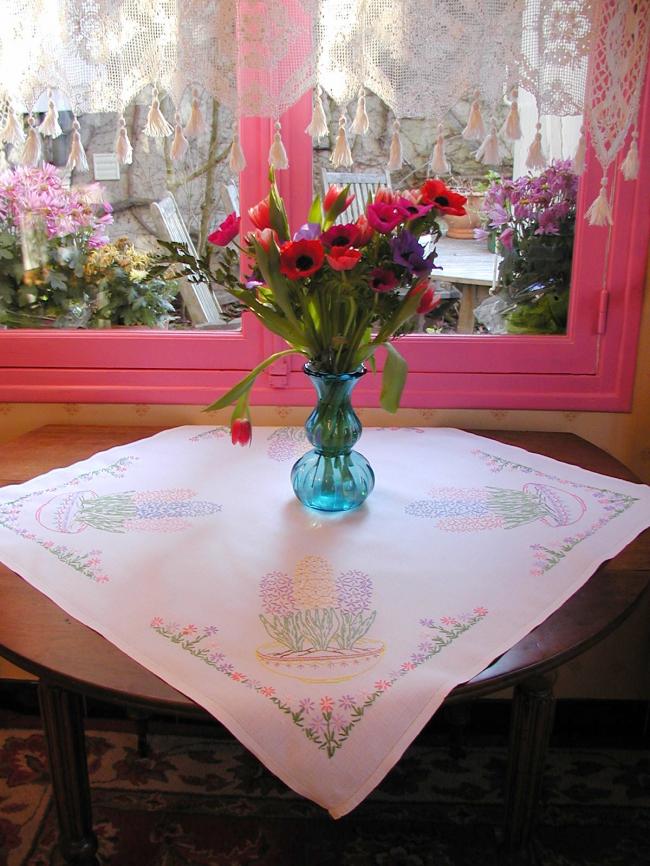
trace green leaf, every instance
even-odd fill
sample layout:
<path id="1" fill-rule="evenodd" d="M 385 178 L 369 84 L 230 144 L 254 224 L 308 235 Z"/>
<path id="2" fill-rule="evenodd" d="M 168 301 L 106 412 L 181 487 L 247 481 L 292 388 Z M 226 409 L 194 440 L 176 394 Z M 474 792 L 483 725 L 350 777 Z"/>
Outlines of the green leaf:
<path id="1" fill-rule="evenodd" d="M 225 407 L 239 401 L 242 396 L 251 389 L 258 375 L 270 365 L 280 358 L 291 354 L 295 354 L 296 350 L 292 348 L 275 353 L 267 358 L 258 365 L 242 380 L 219 399 L 204 409 L 203 411 L 214 411 Z"/>
<path id="2" fill-rule="evenodd" d="M 384 343 L 387 353 L 387 357 L 383 372 L 380 399 L 381 406 L 388 412 L 395 413 L 399 407 L 401 397 L 408 373 L 408 367 L 406 361 L 390 342 Z"/>
<path id="3" fill-rule="evenodd" d="M 314 199 L 310 208 L 307 219 L 307 223 L 317 223 L 322 226 L 323 218 L 323 213 L 321 200 L 320 196 L 317 195 Z"/>
<path id="4" fill-rule="evenodd" d="M 287 215 L 276 185 L 273 170 L 271 169 L 270 174 L 271 182 L 271 186 L 269 194 L 270 214 L 270 219 L 271 225 L 278 235 L 279 238 L 282 242 L 290 240 L 290 235 Z"/>

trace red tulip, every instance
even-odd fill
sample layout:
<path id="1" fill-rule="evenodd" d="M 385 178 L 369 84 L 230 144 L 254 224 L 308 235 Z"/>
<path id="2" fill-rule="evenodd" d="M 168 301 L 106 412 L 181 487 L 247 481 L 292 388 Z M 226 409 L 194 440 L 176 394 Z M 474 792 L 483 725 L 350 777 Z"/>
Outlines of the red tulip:
<path id="1" fill-rule="evenodd" d="M 357 218 L 356 225 L 358 232 L 358 234 L 356 246 L 361 247 L 366 246 L 371 241 L 374 234 L 374 230 L 370 225 L 364 213 Z"/>
<path id="2" fill-rule="evenodd" d="M 264 251 L 268 253 L 272 243 L 278 244 L 277 234 L 272 228 L 267 228 L 262 230 L 256 229 L 246 235 L 246 242 L 252 246 L 253 239 L 258 245 L 262 247 Z"/>
<path id="3" fill-rule="evenodd" d="M 343 188 L 337 185 L 331 185 L 326 192 L 323 202 L 323 207 L 325 214 L 329 213 L 337 199 L 342 192 Z M 355 197 L 354 194 L 346 196 L 345 204 L 341 212 L 343 212 L 351 204 Z"/>
<path id="4" fill-rule="evenodd" d="M 252 439 L 252 428 L 250 420 L 246 418 L 236 418 L 231 425 L 231 438 L 232 444 L 246 445 L 251 443 Z"/>
<path id="5" fill-rule="evenodd" d="M 271 227 L 270 206 L 269 196 L 268 195 L 256 205 L 248 210 L 248 214 L 253 225 L 258 229 L 263 230 Z"/>
<path id="6" fill-rule="evenodd" d="M 241 219 L 232 211 L 213 233 L 208 236 L 207 241 L 212 244 L 218 246 L 227 246 L 239 233 Z"/>
<path id="7" fill-rule="evenodd" d="M 429 282 L 426 278 L 419 281 L 411 290 L 410 294 L 416 294 L 420 295 L 420 299 L 416 309 L 416 313 L 421 315 L 426 314 L 438 306 L 441 301 L 440 296 L 436 296 L 434 287 Z"/>

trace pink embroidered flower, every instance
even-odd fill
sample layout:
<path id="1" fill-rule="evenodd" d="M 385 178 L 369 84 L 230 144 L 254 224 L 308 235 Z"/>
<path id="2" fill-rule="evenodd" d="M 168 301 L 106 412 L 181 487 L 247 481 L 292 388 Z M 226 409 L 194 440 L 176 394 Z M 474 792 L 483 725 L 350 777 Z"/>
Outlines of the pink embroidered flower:
<path id="1" fill-rule="evenodd" d="M 383 679 L 377 681 L 374 685 L 375 689 L 380 692 L 385 692 L 391 687 L 392 683 L 387 680 Z"/>
<path id="2" fill-rule="evenodd" d="M 412 670 L 416 668 L 416 664 L 411 661 L 407 661 L 401 664 L 401 670 L 406 671 Z"/>
<path id="3" fill-rule="evenodd" d="M 231 680 L 238 682 L 244 682 L 247 680 L 247 676 L 244 674 L 240 672 L 233 672 L 231 676 Z"/>
<path id="4" fill-rule="evenodd" d="M 274 687 L 270 686 L 265 686 L 260 689 L 260 693 L 266 697 L 272 697 L 275 693 L 275 691 Z"/>
<path id="5" fill-rule="evenodd" d="M 150 626 L 153 628 L 158 628 L 162 626 L 163 624 L 163 618 L 161 617 L 154 617 L 151 621 Z"/>
<path id="6" fill-rule="evenodd" d="M 181 635 L 192 635 L 196 634 L 198 630 L 196 625 L 192 624 L 187 624 L 181 631 Z"/>
<path id="7" fill-rule="evenodd" d="M 322 713 L 327 713 L 332 711 L 334 707 L 334 701 L 331 697 L 325 696 L 320 699 L 320 705 Z"/>
<path id="8" fill-rule="evenodd" d="M 488 609 L 484 607 L 480 606 L 473 609 L 473 613 L 477 615 L 478 616 L 484 616 L 488 614 Z"/>

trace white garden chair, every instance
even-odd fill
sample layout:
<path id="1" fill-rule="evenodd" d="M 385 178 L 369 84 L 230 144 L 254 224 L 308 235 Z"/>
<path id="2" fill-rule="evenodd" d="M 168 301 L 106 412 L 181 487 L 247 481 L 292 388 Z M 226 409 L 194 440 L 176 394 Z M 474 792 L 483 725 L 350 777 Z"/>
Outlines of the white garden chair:
<path id="1" fill-rule="evenodd" d="M 226 325 L 219 303 L 207 282 L 194 283 L 185 278 L 181 278 L 181 285 L 180 292 L 188 317 L 194 326 L 202 328 L 210 328 Z M 197 256 L 197 252 L 183 219 L 175 199 L 171 192 L 167 192 L 164 198 L 157 202 L 152 203 L 151 210 L 153 216 L 162 233 L 163 239 L 178 242 L 185 244 L 191 255 Z"/>
<path id="2" fill-rule="evenodd" d="M 330 171 L 324 168 L 322 172 L 323 189 L 325 194 L 330 185 L 335 184 L 342 186 L 349 185 L 351 193 L 355 194 L 355 198 L 347 210 L 337 218 L 336 223 L 343 224 L 355 221 L 364 211 L 369 197 L 373 196 L 381 186 L 391 189 L 391 182 L 390 173 L 386 170 L 379 170 L 371 172 L 344 172 Z"/>

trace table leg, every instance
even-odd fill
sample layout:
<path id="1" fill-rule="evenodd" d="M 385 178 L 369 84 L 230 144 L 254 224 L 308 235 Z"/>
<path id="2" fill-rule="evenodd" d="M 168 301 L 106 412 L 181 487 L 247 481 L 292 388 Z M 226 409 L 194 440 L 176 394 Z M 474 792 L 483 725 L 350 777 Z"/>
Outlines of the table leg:
<path id="1" fill-rule="evenodd" d="M 546 754 L 553 723 L 555 703 L 553 692 L 555 674 L 547 676 L 536 675 L 515 687 L 510 728 L 510 739 L 505 801 L 505 847 L 509 853 L 521 852 L 529 843 L 541 790 Z"/>
<path id="2" fill-rule="evenodd" d="M 83 724 L 83 710 L 81 696 L 63 689 L 40 682 L 38 687 L 40 707 L 47 745 L 51 777 L 59 827 L 59 843 L 65 862 L 71 866 L 100 866 L 96 856 L 97 840 L 92 828 L 91 803 Z"/>

